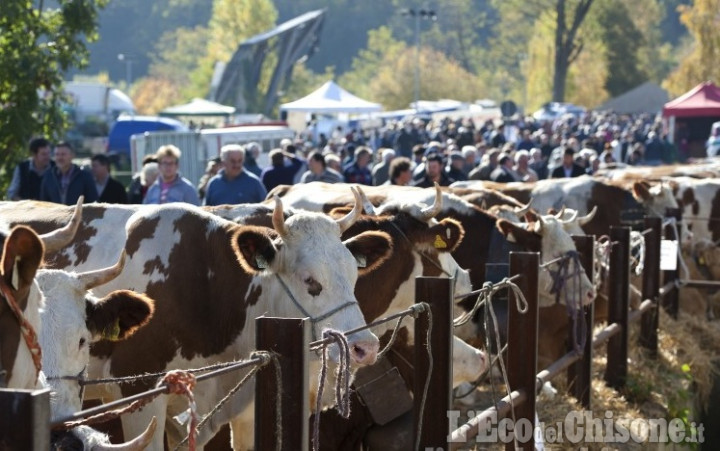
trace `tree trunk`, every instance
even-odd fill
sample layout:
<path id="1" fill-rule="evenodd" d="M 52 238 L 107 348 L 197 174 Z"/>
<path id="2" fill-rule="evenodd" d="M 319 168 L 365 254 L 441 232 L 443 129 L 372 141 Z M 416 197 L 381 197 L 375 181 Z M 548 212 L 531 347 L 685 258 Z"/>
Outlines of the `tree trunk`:
<path id="1" fill-rule="evenodd" d="M 555 53 L 554 64 L 553 89 L 552 100 L 558 102 L 563 102 L 565 97 L 565 87 L 568 67 L 567 66 L 566 44 L 565 35 L 566 31 L 565 10 L 565 0 L 558 0 L 556 7 Z"/>

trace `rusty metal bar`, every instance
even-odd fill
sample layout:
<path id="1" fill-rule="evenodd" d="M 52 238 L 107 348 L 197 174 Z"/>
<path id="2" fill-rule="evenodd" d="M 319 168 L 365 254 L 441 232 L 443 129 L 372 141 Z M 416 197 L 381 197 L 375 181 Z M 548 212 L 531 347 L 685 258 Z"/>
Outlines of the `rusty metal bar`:
<path id="1" fill-rule="evenodd" d="M 448 441 L 448 412 L 451 407 L 452 384 L 453 288 L 454 278 L 416 277 L 416 303 L 427 302 L 430 307 L 430 313 L 424 312 L 415 321 L 415 367 L 414 390 L 414 449 L 446 449 Z M 430 334 L 428 343 L 428 330 Z"/>
<path id="2" fill-rule="evenodd" d="M 495 405 L 479 413 L 465 424 L 451 432 L 448 449 L 453 451 L 461 448 L 466 449 L 468 441 L 479 435 L 495 422 L 506 417 L 512 407 L 517 407 L 526 401 L 527 397 L 524 390 L 512 391 L 509 395 L 504 397 Z"/>
<path id="3" fill-rule="evenodd" d="M 666 211 L 666 217 L 675 218 L 678 223 L 678 229 L 677 237 L 675 228 L 671 225 L 665 226 L 665 239 L 676 239 L 679 251 L 681 248 L 681 230 L 682 210 L 678 209 L 672 209 L 668 208 Z M 663 297 L 661 304 L 666 311 L 676 320 L 679 309 L 679 290 L 673 290 Z M 665 283 L 678 281 L 680 275 L 679 271 L 680 265 L 680 255 L 678 255 L 677 268 L 673 271 L 663 271 L 663 280 Z"/>
<path id="4" fill-rule="evenodd" d="M 649 233 L 645 235 L 645 266 L 643 270 L 642 291 L 642 299 L 650 299 L 654 308 L 649 309 L 642 317 L 641 328 L 639 339 L 639 344 L 648 350 L 653 358 L 657 358 L 658 344 L 657 334 L 659 322 L 659 316 L 657 308 L 659 301 L 660 267 L 660 255 L 661 239 L 662 219 L 655 217 L 645 217 L 645 226 L 650 229 Z"/>
<path id="5" fill-rule="evenodd" d="M 0 449 L 14 450 L 45 451 L 50 449 L 50 389 L 34 390 L 0 389 Z"/>
<path id="6" fill-rule="evenodd" d="M 306 319 L 261 317 L 256 319 L 256 349 L 272 352 L 279 360 L 281 387 L 277 385 L 276 365 L 272 362 L 260 369 L 255 378 L 255 450 L 276 449 L 278 440 L 278 424 L 282 425 L 282 449 L 290 451 L 308 450 L 309 441 L 307 416 L 309 411 L 308 387 L 307 346 L 310 335 L 310 324 Z M 277 396 L 281 397 L 281 411 L 278 412 Z"/>
<path id="7" fill-rule="evenodd" d="M 698 280 L 689 279 L 685 280 L 681 280 L 681 284 L 683 287 L 698 288 L 706 288 L 710 289 L 714 288 L 716 289 L 720 288 L 720 281 Z"/>
<path id="8" fill-rule="evenodd" d="M 539 304 L 538 299 L 538 283 L 539 253 L 515 252 L 510 252 L 510 275 L 522 274 L 523 276 L 516 283 L 524 295 L 528 305 L 527 313 L 520 313 L 516 307 L 516 294 L 510 289 L 508 323 L 508 329 L 516 333 L 508 333 L 508 349 L 507 353 L 509 390 L 523 390 L 526 394 L 526 400 L 515 409 L 515 419 L 519 423 L 522 418 L 534 425 L 536 397 L 535 385 L 537 369 L 537 353 Z M 518 423 L 514 432 L 520 449 L 527 450 L 534 450 L 534 436 L 524 437 L 518 436 Z M 515 443 L 509 441 L 506 445 L 506 450 L 515 450 Z"/>
<path id="9" fill-rule="evenodd" d="M 607 349 L 607 363 L 604 378 L 608 386 L 618 389 L 624 386 L 627 378 L 628 318 L 629 290 L 629 251 L 630 227 L 610 227 L 611 248 L 610 253 L 610 265 L 608 275 L 609 294 L 608 299 L 608 324 L 617 323 L 620 328 L 619 336 L 613 336 L 608 340 Z"/>
<path id="10" fill-rule="evenodd" d="M 576 398 L 584 408 L 590 409 L 591 405 L 592 355 L 592 347 L 594 319 L 594 302 L 587 306 L 583 307 L 582 316 L 574 320 L 584 322 L 583 327 L 570 327 L 570 334 L 568 338 L 568 350 L 572 352 L 575 343 L 584 343 L 583 355 L 575 363 L 569 366 L 567 372 L 568 392 Z M 594 254 L 595 240 L 594 236 L 574 236 L 573 239 L 577 249 L 581 256 L 582 265 L 589 280 L 594 280 Z M 575 329 L 577 329 L 578 336 L 575 336 Z"/>

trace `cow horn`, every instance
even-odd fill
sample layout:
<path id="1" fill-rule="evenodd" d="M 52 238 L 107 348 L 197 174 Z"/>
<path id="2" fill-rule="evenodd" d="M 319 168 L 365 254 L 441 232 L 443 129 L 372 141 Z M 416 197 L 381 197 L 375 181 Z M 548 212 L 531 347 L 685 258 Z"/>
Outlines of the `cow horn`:
<path id="1" fill-rule="evenodd" d="M 578 221 L 579 225 L 582 226 L 590 222 L 594 217 L 597 211 L 597 205 L 593 207 L 593 208 L 587 215 L 579 218 Z"/>
<path id="2" fill-rule="evenodd" d="M 282 201 L 278 195 L 274 195 L 275 205 L 272 218 L 272 223 L 274 228 L 281 237 L 285 237 L 289 234 L 287 227 L 286 228 Z"/>
<path id="3" fill-rule="evenodd" d="M 126 254 L 125 250 L 123 250 L 117 263 L 114 265 L 107 268 L 81 273 L 76 277 L 83 283 L 86 290 L 90 290 L 91 289 L 109 282 L 118 276 L 124 268 Z"/>
<path id="4" fill-rule="evenodd" d="M 44 244 L 46 254 L 56 252 L 63 248 L 72 241 L 78 229 L 79 225 L 82 220 L 82 207 L 84 196 L 80 196 L 78 200 L 74 211 L 69 223 L 63 227 L 54 231 L 38 236 Z"/>
<path id="5" fill-rule="evenodd" d="M 435 187 L 436 191 L 435 198 L 433 204 L 424 208 L 420 211 L 421 217 L 418 219 L 427 221 L 436 216 L 441 212 L 443 204 L 442 192 L 438 183 L 435 181 Z"/>
<path id="6" fill-rule="evenodd" d="M 364 192 L 359 185 L 356 188 L 360 195 L 362 201 L 363 207 L 365 214 L 372 216 L 376 216 L 376 212 L 374 206 L 369 200 Z"/>
<path id="7" fill-rule="evenodd" d="M 567 206 L 563 205 L 558 213 L 555 214 L 555 218 L 559 220 L 562 220 L 564 216 L 566 207 Z"/>
<path id="8" fill-rule="evenodd" d="M 358 191 L 354 186 L 350 188 L 355 198 L 355 204 L 352 210 L 348 214 L 341 218 L 336 220 L 337 223 L 340 228 L 341 233 L 345 232 L 360 216 L 361 212 L 363 208 L 363 202 L 361 196 Z"/>
<path id="9" fill-rule="evenodd" d="M 532 202 L 533 204 L 533 199 L 531 198 L 529 202 L 524 206 L 520 207 L 515 207 L 514 211 L 515 213 L 518 217 L 522 217 L 527 213 L 529 212 Z"/>
<path id="10" fill-rule="evenodd" d="M 136 450 L 138 451 L 143 450 L 148 447 L 155 433 L 157 425 L 157 421 L 156 417 L 153 417 L 145 431 L 134 439 L 128 442 L 120 444 L 100 444 L 96 445 L 91 449 L 94 451 L 117 451 L 121 450 L 126 451 Z"/>
<path id="11" fill-rule="evenodd" d="M 560 219 L 560 222 L 564 224 L 568 224 L 574 222 L 578 215 L 578 211 L 574 209 L 569 219 L 565 220 Z"/>

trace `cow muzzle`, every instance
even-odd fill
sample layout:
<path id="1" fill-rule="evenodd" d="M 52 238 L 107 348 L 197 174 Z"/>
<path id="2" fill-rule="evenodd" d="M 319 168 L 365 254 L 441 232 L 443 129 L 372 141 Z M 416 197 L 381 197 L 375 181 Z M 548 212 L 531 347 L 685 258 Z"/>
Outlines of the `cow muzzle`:
<path id="1" fill-rule="evenodd" d="M 364 337 L 360 337 L 357 339 L 351 339 L 348 343 L 350 351 L 350 356 L 354 364 L 362 366 L 374 364 L 377 360 L 379 349 L 379 339 L 373 334 L 368 332 Z"/>

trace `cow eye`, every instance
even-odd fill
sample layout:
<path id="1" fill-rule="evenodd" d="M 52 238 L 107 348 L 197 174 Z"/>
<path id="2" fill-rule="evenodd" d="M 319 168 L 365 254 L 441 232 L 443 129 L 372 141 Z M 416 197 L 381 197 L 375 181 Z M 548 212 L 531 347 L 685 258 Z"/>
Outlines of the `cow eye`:
<path id="1" fill-rule="evenodd" d="M 79 343 L 79 348 L 81 348 L 86 344 L 86 340 L 83 336 L 83 338 L 80 338 Z"/>
<path id="2" fill-rule="evenodd" d="M 317 296 L 321 293 L 322 289 L 322 285 L 313 278 L 312 277 L 308 277 L 303 281 L 307 284 L 308 288 L 308 293 L 313 296 Z"/>

